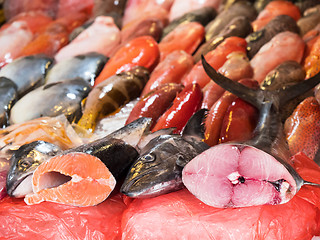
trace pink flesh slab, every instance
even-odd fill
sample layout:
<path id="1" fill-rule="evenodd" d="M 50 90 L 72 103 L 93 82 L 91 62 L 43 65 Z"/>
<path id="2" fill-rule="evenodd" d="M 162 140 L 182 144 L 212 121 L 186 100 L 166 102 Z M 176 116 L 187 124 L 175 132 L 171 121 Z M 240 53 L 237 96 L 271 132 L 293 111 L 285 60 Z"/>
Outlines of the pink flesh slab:
<path id="1" fill-rule="evenodd" d="M 288 201 L 296 194 L 296 182 L 286 168 L 272 156 L 260 150 L 253 147 L 241 145 L 220 144 L 209 149 L 196 157 L 185 166 L 182 176 L 183 181 L 188 190 L 192 193 L 199 199 L 208 205 L 216 207 L 241 207 L 268 204 L 280 204 Z"/>

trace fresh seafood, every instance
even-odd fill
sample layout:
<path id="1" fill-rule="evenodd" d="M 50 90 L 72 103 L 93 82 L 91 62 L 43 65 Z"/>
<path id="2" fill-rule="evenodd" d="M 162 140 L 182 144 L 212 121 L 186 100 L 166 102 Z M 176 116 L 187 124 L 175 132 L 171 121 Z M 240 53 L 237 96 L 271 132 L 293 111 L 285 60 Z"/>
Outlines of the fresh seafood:
<path id="1" fill-rule="evenodd" d="M 157 121 L 152 131 L 157 131 L 161 129 L 173 127 L 177 129 L 173 133 L 180 133 L 183 129 L 187 123 L 189 119 L 200 107 L 202 98 L 202 94 L 200 86 L 196 83 L 194 84 L 190 84 L 185 87 L 176 97 L 173 101 L 172 106 L 165 111 L 162 115 Z"/>
<path id="2" fill-rule="evenodd" d="M 141 98 L 138 103 L 136 103 L 126 121 L 127 124 L 141 117 L 148 117 L 152 119 L 151 129 L 153 128 L 156 122 L 163 113 L 169 108 L 179 92 L 181 92 L 183 88 L 183 85 L 174 83 L 166 83 L 168 84 L 163 84 L 157 87 L 146 95 Z"/>
<path id="3" fill-rule="evenodd" d="M 184 14 L 180 17 L 173 20 L 164 28 L 162 34 L 162 38 L 164 38 L 168 33 L 172 31 L 182 23 L 194 22 L 198 22 L 202 24 L 203 26 L 207 25 L 210 21 L 214 19 L 216 15 L 216 11 L 214 8 L 208 7 L 203 7 Z"/>
<path id="4" fill-rule="evenodd" d="M 167 57 L 157 65 L 157 66 L 152 72 L 148 81 L 141 94 L 141 96 L 144 96 L 152 90 L 163 84 L 168 83 L 181 83 L 181 80 L 189 73 L 192 68 L 194 64 L 193 59 L 191 55 L 182 50 L 177 50 L 167 55 Z M 173 68 L 170 66 L 176 66 Z"/>
<path id="5" fill-rule="evenodd" d="M 113 76 L 107 79 L 96 86 L 93 89 L 89 94 L 84 107 L 83 114 L 81 118 L 78 123 L 79 126 L 83 128 L 88 130 L 93 131 L 98 120 L 117 110 L 121 106 L 139 96 L 149 77 L 149 71 L 142 67 L 135 67 L 130 71 L 121 73 Z"/>
<path id="6" fill-rule="evenodd" d="M 291 2 L 289 1 L 285 1 L 275 0 L 277 1 L 272 1 L 260 12 L 255 21 L 252 22 L 253 30 L 257 31 L 261 29 L 271 20 L 275 17 L 279 15 L 287 15 L 291 17 L 296 21 L 300 19 L 301 16 L 299 8 Z"/>
<path id="7" fill-rule="evenodd" d="M 304 42 L 299 35 L 291 32 L 286 31 L 279 33 L 275 36 L 267 43 L 261 47 L 257 54 L 253 57 L 251 61 L 251 65 L 254 70 L 254 79 L 261 83 L 269 72 L 283 62 L 291 60 L 300 63 L 302 59 L 305 46 Z"/>
<path id="8" fill-rule="evenodd" d="M 288 162 L 289 156 L 285 151 L 285 147 L 281 146 L 281 140 L 279 137 L 280 125 L 279 114 L 279 106 L 293 98 L 311 89 L 320 82 L 320 74 L 310 79 L 287 88 L 283 88 L 275 92 L 259 90 L 253 90 L 237 83 L 219 74 L 203 59 L 204 67 L 207 73 L 211 78 L 229 91 L 237 95 L 257 107 L 260 111 L 258 124 L 254 131 L 254 135 L 252 139 L 245 143 L 221 144 L 211 148 L 196 157 L 186 165 L 183 170 L 182 179 L 185 185 L 195 196 L 208 205 L 222 208 L 227 207 L 239 207 L 260 205 L 267 204 L 282 204 L 288 202 L 300 189 L 304 185 L 312 185 L 319 186 L 319 184 L 312 183 L 304 180 Z M 212 185 L 219 186 L 213 189 Z"/>
<path id="9" fill-rule="evenodd" d="M 320 71 L 320 63 L 319 59 L 320 53 L 320 37 L 317 37 L 315 40 L 314 44 L 313 44 L 309 54 L 308 55 L 305 60 L 304 64 L 304 68 L 306 72 L 306 78 L 312 77 Z"/>
<path id="10" fill-rule="evenodd" d="M 190 22 L 188 23 L 182 23 L 175 28 L 174 30 L 169 33 L 161 40 L 159 44 L 160 56 L 160 61 L 164 60 L 169 54 L 177 50 L 182 50 L 191 55 L 198 47 L 203 40 L 205 32 L 203 27 L 200 23 L 196 22 Z M 180 41 L 183 37 L 184 41 Z"/>
<path id="11" fill-rule="evenodd" d="M 23 97 L 18 101 L 16 103 L 11 110 L 10 115 L 10 124 L 22 123 L 27 121 L 45 116 L 54 117 L 63 114 L 67 117 L 70 121 L 79 119 L 81 112 L 81 102 L 88 94 L 91 89 L 91 87 L 88 82 L 82 79 L 74 79 L 69 81 L 63 82 L 59 82 L 47 84 L 32 91 Z M 43 101 L 43 99 L 50 99 L 50 101 Z"/>
<path id="12" fill-rule="evenodd" d="M 37 204 L 44 201 L 48 201 L 67 204 L 75 206 L 93 206 L 102 202 L 107 198 L 114 188 L 116 184 L 116 181 L 108 169 L 98 158 L 88 154 L 82 153 L 70 153 L 64 155 L 53 157 L 39 166 L 33 174 L 32 183 L 34 194 L 29 194 L 25 197 L 24 201 L 29 205 Z"/>
<path id="13" fill-rule="evenodd" d="M 121 18 L 123 16 L 127 0 L 94 0 L 93 14 L 92 12 L 93 17 L 96 17 L 101 15 L 116 14 Z"/>
<path id="14" fill-rule="evenodd" d="M 227 9 L 226 9 L 219 13 L 217 17 L 209 23 L 206 27 L 206 33 L 205 37 L 207 41 L 216 36 L 235 18 L 241 16 L 247 17 L 250 22 L 255 19 L 256 15 L 257 15 L 256 11 L 252 5 L 249 1 L 237 1 Z"/>
<path id="15" fill-rule="evenodd" d="M 29 55 L 31 56 L 22 57 L 15 60 L 1 69 L 0 76 L 8 78 L 14 82 L 17 86 L 17 90 L 20 98 L 22 96 L 31 90 L 44 84 L 46 74 L 52 65 L 53 59 L 47 57 L 43 55 Z"/>
<path id="16" fill-rule="evenodd" d="M 195 62 L 199 62 L 200 58 L 201 60 L 201 55 L 205 55 L 209 52 L 217 48 L 221 42 L 222 43 L 226 38 L 233 36 L 237 37 L 244 38 L 253 31 L 250 22 L 247 17 L 241 16 L 232 19 L 229 24 L 224 27 L 217 36 L 213 37 L 200 46 L 199 48 L 194 55 Z"/>
<path id="17" fill-rule="evenodd" d="M 97 53 L 93 52 L 85 54 L 76 56 L 60 62 L 54 65 L 47 74 L 45 78 L 45 82 L 46 84 L 58 82 L 62 81 L 66 81 L 78 78 L 81 78 L 85 80 L 92 86 L 94 85 L 95 78 L 98 76 L 108 59 L 104 55 Z M 1 71 L 0 74 L 1 76 Z"/>
<path id="18" fill-rule="evenodd" d="M 158 45 L 156 41 L 150 36 L 142 36 L 137 38 L 133 39 L 127 43 L 116 52 L 109 60 L 98 77 L 95 82 L 95 86 L 107 79 L 113 75 L 120 73 L 124 71 L 129 71 L 133 68 L 137 66 L 145 67 L 151 72 L 158 63 L 160 55 Z"/>
<path id="19" fill-rule="evenodd" d="M 134 162 L 129 173 L 121 187 L 121 192 L 130 197 L 138 198 L 153 197 L 181 189 L 183 186 L 181 179 L 181 172 L 186 163 L 190 161 L 194 157 L 208 148 L 208 146 L 200 140 L 203 138 L 201 128 L 203 118 L 206 111 L 204 110 L 200 110 L 190 119 L 182 135 L 161 135 L 151 140 L 141 151 L 140 157 Z"/>
<path id="20" fill-rule="evenodd" d="M 17 91 L 17 87 L 15 83 L 9 79 L 4 77 L 0 77 L 0 97 L 1 95 L 0 104 L 0 128 L 8 127 L 9 123 L 9 114 L 11 109 L 13 105 L 16 101 L 18 96 Z"/>
<path id="21" fill-rule="evenodd" d="M 300 32 L 295 20 L 294 19 L 287 15 L 279 15 L 272 19 L 265 27 L 260 30 L 250 34 L 246 39 L 248 44 L 247 46 L 248 52 L 248 56 L 250 59 L 259 51 L 262 46 L 268 42 L 276 35 L 281 32 L 288 31 L 290 31 L 297 34 Z"/>
<path id="22" fill-rule="evenodd" d="M 297 24 L 300 30 L 301 35 L 303 36 L 308 32 L 314 28 L 320 21 L 320 5 L 318 5 L 318 6 L 311 9 L 309 9 L 304 12 L 304 16 L 297 21 Z"/>
<path id="23" fill-rule="evenodd" d="M 23 145 L 18 149 L 14 151 L 12 156 L 10 160 L 10 168 L 8 172 L 6 183 L 6 187 L 8 195 L 14 197 L 24 197 L 28 193 L 32 193 L 32 176 L 37 167 L 47 160 L 47 159 L 56 155 L 62 151 L 59 147 L 53 144 L 47 142 L 41 141 L 35 141 L 30 143 Z"/>
<path id="24" fill-rule="evenodd" d="M 111 17 L 100 16 L 95 19 L 93 24 L 80 34 L 69 44 L 61 49 L 55 56 L 56 61 L 59 62 L 67 59 L 74 56 L 91 52 L 97 52 L 106 56 L 109 57 L 114 48 L 120 44 L 120 31 L 116 25 Z"/>
<path id="25" fill-rule="evenodd" d="M 44 54 L 50 57 L 54 57 L 55 54 L 62 48 L 68 44 L 68 37 L 71 32 L 78 26 L 82 25 L 87 18 L 85 14 L 76 12 L 77 13 L 71 13 L 66 16 L 62 18 L 57 19 L 46 26 L 45 30 L 41 31 L 33 40 L 26 45 L 24 47 L 20 52 L 19 56 L 25 56 L 37 54 Z"/>

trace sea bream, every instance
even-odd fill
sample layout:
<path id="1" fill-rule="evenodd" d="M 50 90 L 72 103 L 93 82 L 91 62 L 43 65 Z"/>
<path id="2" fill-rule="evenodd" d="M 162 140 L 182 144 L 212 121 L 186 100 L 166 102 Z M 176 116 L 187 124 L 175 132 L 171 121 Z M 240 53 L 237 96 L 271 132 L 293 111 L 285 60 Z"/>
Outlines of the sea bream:
<path id="1" fill-rule="evenodd" d="M 28 144 L 22 145 L 19 149 L 15 150 L 10 160 L 10 168 L 8 172 L 6 183 L 8 195 L 15 197 L 23 197 L 27 194 L 32 192 L 32 176 L 37 167 L 49 159 L 54 156 L 77 152 L 87 153 L 99 158 L 108 168 L 114 177 L 119 178 L 138 156 L 138 152 L 136 148 L 142 136 L 149 131 L 151 120 L 150 118 L 140 118 L 102 138 L 89 143 L 65 150 L 64 151 L 56 145 L 43 141 L 35 141 Z"/>
<path id="2" fill-rule="evenodd" d="M 191 117 L 182 134 L 171 134 L 161 135 L 154 138 L 143 148 L 142 148 L 140 156 L 133 164 L 120 190 L 121 192 L 130 197 L 139 198 L 153 197 L 182 189 L 183 185 L 181 175 L 183 167 L 193 158 L 210 147 L 207 144 L 203 142 L 202 123 L 206 110 L 200 110 Z"/>
<path id="3" fill-rule="evenodd" d="M 303 185 L 319 185 L 304 180 L 295 170 L 290 164 L 289 160 L 290 156 L 288 151 L 288 147 L 281 137 L 282 131 L 279 111 L 284 104 L 316 86 L 320 81 L 320 74 L 314 77 L 296 84 L 282 88 L 278 90 L 254 90 L 231 80 L 217 73 L 203 58 L 203 66 L 209 76 L 218 84 L 222 87 L 248 102 L 260 110 L 259 119 L 258 123 L 254 131 L 254 137 L 250 140 L 243 143 L 230 143 L 220 144 L 209 149 L 196 157 L 186 165 L 183 171 L 182 178 L 183 182 L 190 192 L 194 194 L 200 200 L 208 205 L 220 208 L 231 207 L 242 207 L 269 204 L 282 204 L 290 201 Z"/>

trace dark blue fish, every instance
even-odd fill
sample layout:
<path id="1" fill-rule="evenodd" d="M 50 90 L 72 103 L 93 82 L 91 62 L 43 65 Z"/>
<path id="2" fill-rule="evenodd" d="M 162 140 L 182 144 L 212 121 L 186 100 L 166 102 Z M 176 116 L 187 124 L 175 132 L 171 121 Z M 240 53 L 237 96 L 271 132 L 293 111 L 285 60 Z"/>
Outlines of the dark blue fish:
<path id="1" fill-rule="evenodd" d="M 0 128 L 8 127 L 9 123 L 9 117 L 10 111 L 13 105 L 16 101 L 18 97 L 17 91 L 17 87 L 15 83 L 9 79 L 4 77 L 0 77 L 0 124 Z"/>

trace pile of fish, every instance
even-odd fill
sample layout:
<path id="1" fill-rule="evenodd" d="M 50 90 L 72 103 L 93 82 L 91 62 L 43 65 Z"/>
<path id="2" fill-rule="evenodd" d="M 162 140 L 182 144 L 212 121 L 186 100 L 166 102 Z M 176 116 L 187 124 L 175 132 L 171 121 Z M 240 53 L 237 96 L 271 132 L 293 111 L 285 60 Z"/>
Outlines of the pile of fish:
<path id="1" fill-rule="evenodd" d="M 310 239 L 320 235 L 320 151 L 319 147 L 320 125 L 320 4 L 318 0 L 209 0 L 203 1 L 91 0 L 45 1 L 7 0 L 2 4 L 6 19 L 0 30 L 0 148 L 0 237 L 15 239 L 14 233 L 19 232 L 18 238 L 99 239 L 248 239 Z M 115 222 L 102 225 L 90 224 L 103 216 L 113 217 Z M 38 228 L 32 218 L 48 223 L 45 229 Z M 75 221 L 85 227 L 81 229 L 74 229 Z M 61 229 L 59 237 L 53 232 L 55 228 Z M 11 222 L 24 222 L 23 227 Z M 56 212 L 58 219 L 50 221 Z"/>

